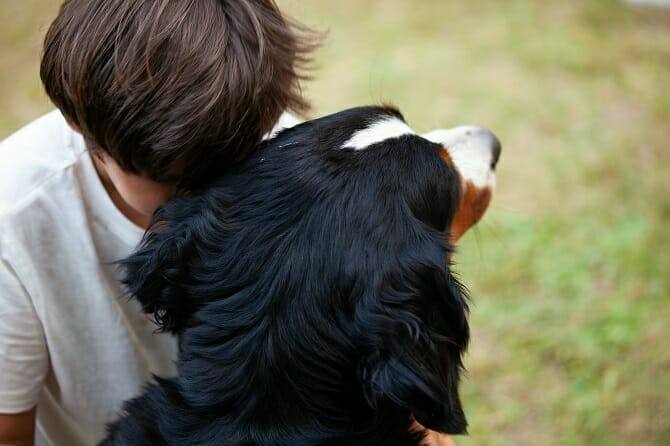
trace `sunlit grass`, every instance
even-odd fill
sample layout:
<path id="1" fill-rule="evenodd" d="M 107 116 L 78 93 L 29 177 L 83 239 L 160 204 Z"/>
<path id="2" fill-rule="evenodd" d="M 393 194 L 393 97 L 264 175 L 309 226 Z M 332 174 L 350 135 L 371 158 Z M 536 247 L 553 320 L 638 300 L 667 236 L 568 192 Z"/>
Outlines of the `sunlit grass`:
<path id="1" fill-rule="evenodd" d="M 398 104 L 407 118 L 419 131 L 471 122 L 490 127 L 503 139 L 504 151 L 499 170 L 499 189 L 488 217 L 461 242 L 457 258 L 460 275 L 471 290 L 473 339 L 466 363 L 469 372 L 463 384 L 463 397 L 470 423 L 470 436 L 458 439 L 461 445 L 591 445 L 670 444 L 670 246 L 670 12 L 630 8 L 615 0 L 543 2 L 536 1 L 350 0 L 284 0 L 279 3 L 306 22 L 331 32 L 318 58 L 314 81 L 305 87 L 318 115 L 361 103 L 389 101 Z M 40 38 L 57 2 L 49 0 L 0 3 L 0 63 L 0 133 L 4 134 L 49 107 L 39 88 L 37 69 Z"/>

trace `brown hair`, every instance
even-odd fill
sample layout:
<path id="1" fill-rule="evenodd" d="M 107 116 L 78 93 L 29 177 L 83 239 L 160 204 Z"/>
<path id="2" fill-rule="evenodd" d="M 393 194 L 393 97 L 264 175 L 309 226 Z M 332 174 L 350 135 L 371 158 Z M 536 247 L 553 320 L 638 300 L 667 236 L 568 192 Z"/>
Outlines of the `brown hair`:
<path id="1" fill-rule="evenodd" d="M 46 36 L 41 67 L 41 77 L 47 93 L 69 122 L 81 131 L 92 151 L 103 150 L 124 169 L 158 181 L 196 182 L 244 158 L 273 126 L 285 109 L 302 114 L 310 107 L 302 96 L 299 82 L 306 78 L 302 73 L 321 36 L 282 14 L 273 0 L 66 0 Z"/>

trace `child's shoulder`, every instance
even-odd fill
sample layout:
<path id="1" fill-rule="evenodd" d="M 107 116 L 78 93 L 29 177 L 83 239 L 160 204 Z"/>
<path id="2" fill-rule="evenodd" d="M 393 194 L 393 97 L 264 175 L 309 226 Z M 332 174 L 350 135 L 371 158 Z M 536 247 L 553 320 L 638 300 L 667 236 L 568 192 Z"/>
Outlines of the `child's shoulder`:
<path id="1" fill-rule="evenodd" d="M 51 179 L 61 174 L 76 161 L 81 150 L 76 143 L 76 134 L 71 130 L 60 112 L 55 110 L 35 120 L 0 142 L 0 213 L 10 208 L 17 207 L 30 198 L 34 193 L 47 185 Z"/>

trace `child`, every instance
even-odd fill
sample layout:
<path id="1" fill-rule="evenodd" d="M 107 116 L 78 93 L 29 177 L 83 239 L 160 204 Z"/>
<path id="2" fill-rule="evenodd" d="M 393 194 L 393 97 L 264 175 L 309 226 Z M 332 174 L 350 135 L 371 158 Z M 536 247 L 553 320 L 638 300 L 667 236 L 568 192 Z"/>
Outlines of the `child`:
<path id="1" fill-rule="evenodd" d="M 116 417 L 123 401 L 136 395 L 153 374 L 174 375 L 175 342 L 170 336 L 154 333 L 155 327 L 141 315 L 136 303 L 124 299 L 118 271 L 113 262 L 128 255 L 138 243 L 155 209 L 167 200 L 177 187 L 191 187 L 246 156 L 274 125 L 289 126 L 290 117 L 283 111 L 305 112 L 307 105 L 300 92 L 301 69 L 316 45 L 314 33 L 281 15 L 273 0 L 209 0 L 187 1 L 149 0 L 66 0 L 47 34 L 41 68 L 44 87 L 58 109 L 32 123 L 0 144 L 0 444 L 40 444 L 77 446 L 94 444 L 104 436 L 105 425 Z"/>

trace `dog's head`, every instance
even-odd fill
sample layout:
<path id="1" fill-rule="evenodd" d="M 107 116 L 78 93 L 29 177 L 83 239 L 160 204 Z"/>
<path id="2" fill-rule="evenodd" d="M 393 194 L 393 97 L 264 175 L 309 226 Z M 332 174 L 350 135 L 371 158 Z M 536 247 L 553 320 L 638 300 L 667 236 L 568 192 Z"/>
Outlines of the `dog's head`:
<path id="1" fill-rule="evenodd" d="M 201 191 L 172 200 L 160 210 L 140 249 L 125 262 L 127 287 L 166 330 L 180 333 L 179 371 L 185 400 L 194 407 L 228 408 L 233 415 L 226 422 L 296 434 L 319 425 L 319 432 L 364 431 L 388 414 L 411 414 L 425 427 L 447 433 L 463 433 L 466 423 L 457 392 L 462 354 L 468 342 L 467 304 L 463 289 L 451 272 L 448 259 L 457 238 L 483 215 L 489 200 L 500 145 L 492 134 L 474 126 L 420 136 L 409 128 L 398 111 L 387 107 L 360 107 L 315 120 L 284 131 L 259 147 L 255 154 Z"/>

